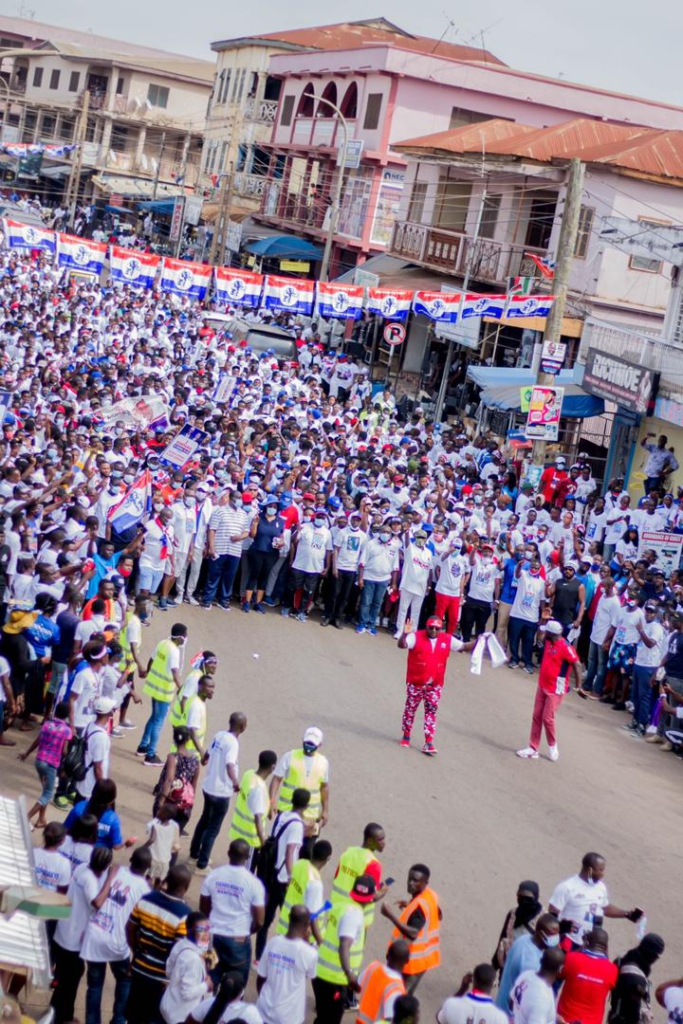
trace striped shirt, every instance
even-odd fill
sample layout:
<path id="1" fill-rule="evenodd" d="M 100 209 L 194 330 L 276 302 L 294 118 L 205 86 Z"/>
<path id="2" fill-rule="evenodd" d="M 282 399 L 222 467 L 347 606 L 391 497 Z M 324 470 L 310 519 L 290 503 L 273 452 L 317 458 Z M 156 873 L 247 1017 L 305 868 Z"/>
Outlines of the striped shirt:
<path id="1" fill-rule="evenodd" d="M 133 954 L 132 969 L 141 976 L 166 982 L 166 963 L 171 950 L 177 940 L 186 936 L 186 925 L 185 920 L 192 908 L 181 899 L 160 891 L 155 891 L 148 894 L 138 902 L 132 912 L 130 919 L 137 929 L 136 945 Z"/>
<path id="2" fill-rule="evenodd" d="M 230 537 L 241 535 L 247 530 L 248 520 L 246 513 L 241 509 L 234 509 L 228 505 L 217 507 L 213 512 L 209 524 L 209 530 L 216 532 L 213 545 L 216 555 L 223 555 L 227 554 L 240 557 L 242 551 L 242 540 L 233 543 Z"/>

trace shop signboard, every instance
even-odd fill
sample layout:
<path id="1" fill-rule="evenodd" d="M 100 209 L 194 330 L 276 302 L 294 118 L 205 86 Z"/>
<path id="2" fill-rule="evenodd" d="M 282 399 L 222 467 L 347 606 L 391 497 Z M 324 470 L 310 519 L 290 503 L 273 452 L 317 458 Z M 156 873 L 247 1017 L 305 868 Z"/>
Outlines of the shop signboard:
<path id="1" fill-rule="evenodd" d="M 646 413 L 657 381 L 657 374 L 653 371 L 615 356 L 591 348 L 588 353 L 582 385 L 583 389 L 589 393 L 612 402 L 633 413 L 642 415 Z"/>

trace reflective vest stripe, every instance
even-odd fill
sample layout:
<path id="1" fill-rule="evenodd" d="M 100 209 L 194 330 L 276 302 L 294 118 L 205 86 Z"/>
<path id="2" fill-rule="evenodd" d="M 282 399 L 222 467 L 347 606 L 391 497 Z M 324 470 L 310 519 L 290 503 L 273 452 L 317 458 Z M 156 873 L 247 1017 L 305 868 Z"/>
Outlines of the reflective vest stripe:
<path id="1" fill-rule="evenodd" d="M 318 961 L 317 976 L 321 979 L 337 985 L 345 985 L 347 981 L 346 975 L 341 965 L 340 950 L 340 942 L 338 933 L 340 920 L 347 908 L 341 905 L 331 909 L 322 944 L 318 948 L 319 957 Z M 351 969 L 354 973 L 358 972 L 362 960 L 365 938 L 365 928 L 361 928 L 359 937 L 351 948 L 349 955 L 349 961 Z"/>
<path id="2" fill-rule="evenodd" d="M 324 757 L 318 754 L 314 754 L 311 771 L 307 774 L 303 749 L 292 751 L 289 769 L 281 784 L 277 807 L 278 811 L 291 810 L 291 804 L 294 791 L 298 788 L 306 788 L 311 795 L 310 803 L 304 812 L 304 821 L 315 821 L 320 817 L 322 810 L 321 788 L 325 773 L 326 762 Z"/>
<path id="3" fill-rule="evenodd" d="M 248 799 L 254 787 L 262 787 L 267 792 L 266 784 L 258 775 L 255 769 L 250 769 L 244 772 L 235 803 L 234 811 L 229 834 L 229 838 L 244 838 L 251 847 L 257 848 L 261 845 L 256 827 L 255 819 L 248 806 Z"/>
<path id="4" fill-rule="evenodd" d="M 404 974 L 411 975 L 417 975 L 440 966 L 440 928 L 438 898 L 435 892 L 428 887 L 419 895 L 413 898 L 408 905 L 402 912 L 400 918 L 401 923 L 405 924 L 416 909 L 421 909 L 425 917 L 425 923 L 415 939 L 410 944 L 410 959 L 404 970 Z M 403 938 L 401 933 L 397 927 L 392 932 L 392 940 Z"/>
<path id="5" fill-rule="evenodd" d="M 309 861 L 301 859 L 295 863 L 280 914 L 277 931 L 280 934 L 286 934 L 288 929 L 291 910 L 293 906 L 305 903 L 305 896 L 308 885 L 311 881 L 320 879 L 320 874 Z"/>
<path id="6" fill-rule="evenodd" d="M 359 999 L 359 1006 L 356 1020 L 356 1024 L 376 1024 L 386 1019 L 386 1008 L 389 1001 L 394 995 L 398 996 L 405 994 L 405 985 L 402 979 L 390 976 L 385 965 L 378 961 L 374 961 L 367 968 L 362 979 L 362 989 Z"/>
<path id="7" fill-rule="evenodd" d="M 366 871 L 368 865 L 376 858 L 373 852 L 362 847 L 350 847 L 342 855 L 332 888 L 331 899 L 333 903 L 348 903 L 352 902 L 350 894 L 356 879 Z M 370 926 L 374 920 L 375 912 L 375 903 L 370 903 L 363 906 L 366 928 Z"/>

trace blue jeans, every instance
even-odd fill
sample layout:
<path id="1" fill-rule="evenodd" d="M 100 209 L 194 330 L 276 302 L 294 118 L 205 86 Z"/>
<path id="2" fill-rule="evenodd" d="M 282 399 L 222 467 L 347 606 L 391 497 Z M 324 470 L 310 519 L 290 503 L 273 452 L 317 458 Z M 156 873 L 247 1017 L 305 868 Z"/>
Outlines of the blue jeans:
<path id="1" fill-rule="evenodd" d="M 41 806 L 46 807 L 50 802 L 53 796 L 56 784 L 58 769 L 54 766 L 50 765 L 45 762 L 40 760 L 36 760 L 35 765 L 42 787 L 41 795 L 37 801 Z"/>
<path id="2" fill-rule="evenodd" d="M 510 649 L 510 660 L 512 664 L 518 664 L 520 660 L 519 646 L 521 641 L 522 659 L 526 667 L 532 670 L 533 666 L 532 660 L 534 639 L 538 627 L 538 623 L 529 622 L 523 619 L 511 616 L 508 623 L 508 641 Z"/>
<path id="3" fill-rule="evenodd" d="M 220 604 L 227 604 L 230 599 L 236 574 L 240 563 L 240 557 L 235 555 L 223 554 L 214 559 L 208 559 L 208 574 L 203 597 L 203 603 L 210 604 L 214 601 L 220 582 L 220 589 L 218 593 L 218 599 Z"/>
<path id="4" fill-rule="evenodd" d="M 152 707 L 150 716 L 146 724 L 144 732 L 138 750 L 145 751 L 148 757 L 153 757 L 156 753 L 156 749 L 160 734 L 172 702 L 165 702 L 152 698 Z"/>
<path id="5" fill-rule="evenodd" d="M 229 797 L 217 797 L 203 792 L 204 803 L 201 816 L 196 826 L 192 839 L 190 849 L 190 856 L 197 859 L 197 866 L 200 870 L 207 866 L 214 843 L 218 836 L 229 807 Z"/>
<path id="6" fill-rule="evenodd" d="M 367 628 L 375 627 L 382 603 L 390 580 L 376 582 L 370 581 L 365 581 L 362 590 L 359 617 L 359 624 Z"/>
<path id="7" fill-rule="evenodd" d="M 650 667 L 634 665 L 632 681 L 632 693 L 631 698 L 634 704 L 633 719 L 636 723 L 645 727 L 649 726 L 652 698 L 652 689 L 650 681 L 657 667 Z"/>
<path id="8" fill-rule="evenodd" d="M 87 962 L 86 1024 L 101 1024 L 101 1004 L 106 974 L 107 962 Z M 111 1024 L 126 1024 L 126 1011 L 131 983 L 131 979 L 129 975 L 129 959 L 115 961 L 108 961 L 116 982 L 115 987 Z"/>
<path id="9" fill-rule="evenodd" d="M 582 688 L 587 691 L 592 691 L 597 694 L 601 694 L 603 690 L 604 680 L 606 675 L 608 652 L 603 649 L 602 644 L 597 644 L 591 641 L 589 645 L 589 651 L 586 678 Z"/>
<path id="10" fill-rule="evenodd" d="M 222 975 L 228 971 L 235 971 L 241 974 L 246 985 L 248 981 L 251 961 L 251 941 L 250 937 L 242 939 L 234 939 L 214 933 L 213 938 L 213 947 L 218 959 L 218 964 L 210 973 L 215 985 L 219 982 Z"/>

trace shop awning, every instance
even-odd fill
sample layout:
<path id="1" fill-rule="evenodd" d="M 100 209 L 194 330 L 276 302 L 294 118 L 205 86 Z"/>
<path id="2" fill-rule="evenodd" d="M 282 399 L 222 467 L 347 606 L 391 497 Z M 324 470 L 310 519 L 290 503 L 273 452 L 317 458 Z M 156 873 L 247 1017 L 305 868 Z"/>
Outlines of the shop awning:
<path id="1" fill-rule="evenodd" d="M 528 369 L 515 369 L 480 366 L 469 366 L 468 377 L 482 389 L 481 399 L 487 407 L 510 411 L 521 411 L 521 400 L 520 389 L 535 384 L 535 375 Z M 565 388 L 562 406 L 562 415 L 569 418 L 583 419 L 604 413 L 604 401 L 584 391 L 581 386 L 583 375 L 583 366 L 578 366 L 571 370 L 561 371 L 555 378 L 555 384 Z"/>
<path id="2" fill-rule="evenodd" d="M 176 185 L 160 181 L 155 183 L 152 179 L 119 175 L 98 174 L 94 176 L 92 180 L 94 185 L 105 195 L 111 194 L 143 199 L 152 199 L 156 190 L 156 195 L 159 200 L 169 197 L 186 195 L 189 191 L 182 185 Z"/>
<path id="3" fill-rule="evenodd" d="M 281 234 L 258 240 L 246 246 L 247 251 L 255 255 L 274 258 L 320 260 L 324 254 L 321 249 L 306 240 L 292 235 Z"/>

